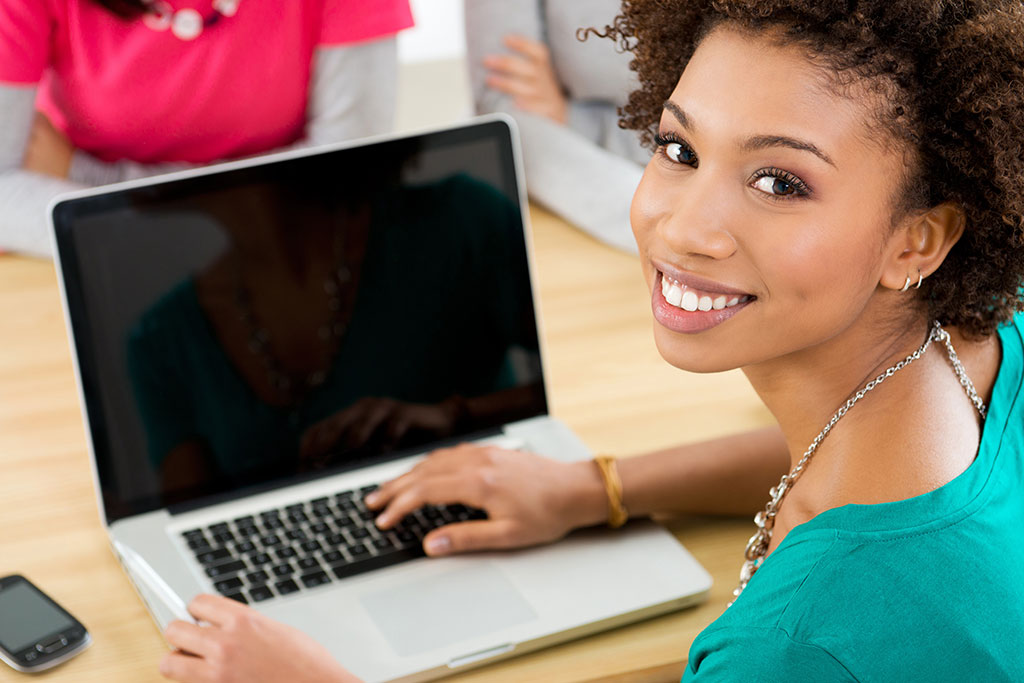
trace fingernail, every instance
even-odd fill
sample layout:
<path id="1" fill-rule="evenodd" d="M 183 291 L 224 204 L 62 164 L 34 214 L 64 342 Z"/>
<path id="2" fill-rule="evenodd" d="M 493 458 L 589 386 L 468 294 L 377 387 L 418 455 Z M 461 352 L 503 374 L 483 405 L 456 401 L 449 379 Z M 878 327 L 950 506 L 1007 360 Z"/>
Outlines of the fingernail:
<path id="1" fill-rule="evenodd" d="M 449 538 L 445 536 L 441 536 L 429 540 L 426 545 L 426 550 L 429 555 L 438 555 L 443 554 L 449 551 L 451 547 L 451 542 Z"/>
<path id="2" fill-rule="evenodd" d="M 365 501 L 366 504 L 371 505 L 375 504 L 379 498 L 379 493 L 373 492 L 366 496 Z"/>
<path id="3" fill-rule="evenodd" d="M 382 514 L 375 519 L 375 523 L 378 527 L 382 527 L 388 523 L 390 518 L 386 514 Z"/>

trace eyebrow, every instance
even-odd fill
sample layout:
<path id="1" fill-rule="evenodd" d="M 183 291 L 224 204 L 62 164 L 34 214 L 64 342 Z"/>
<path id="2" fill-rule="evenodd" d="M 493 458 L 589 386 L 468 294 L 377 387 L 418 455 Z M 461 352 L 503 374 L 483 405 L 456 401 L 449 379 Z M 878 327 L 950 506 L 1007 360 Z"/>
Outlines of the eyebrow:
<path id="1" fill-rule="evenodd" d="M 832 159 L 822 150 L 810 142 L 782 135 L 757 135 L 749 138 L 743 143 L 742 148 L 749 151 L 781 146 L 812 153 L 831 166 L 836 167 Z M 692 130 L 693 126 L 687 114 L 674 102 L 668 100 L 663 103 L 664 109 L 670 112 L 684 128 Z"/>

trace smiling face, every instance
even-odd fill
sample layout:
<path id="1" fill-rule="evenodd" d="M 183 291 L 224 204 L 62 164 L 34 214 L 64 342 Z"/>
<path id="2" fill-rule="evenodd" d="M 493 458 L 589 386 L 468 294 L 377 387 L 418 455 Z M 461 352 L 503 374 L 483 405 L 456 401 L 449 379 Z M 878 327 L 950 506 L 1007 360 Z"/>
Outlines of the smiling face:
<path id="1" fill-rule="evenodd" d="M 668 362 L 690 371 L 716 371 L 762 363 L 820 345 L 872 316 L 886 290 L 878 286 L 892 229 L 895 201 L 906 164 L 901 149 L 872 124 L 871 96 L 836 95 L 822 69 L 810 63 L 800 50 L 727 27 L 718 27 L 699 45 L 667 103 L 659 124 L 658 149 L 646 169 L 632 204 L 631 218 L 653 304 L 657 346 Z"/>

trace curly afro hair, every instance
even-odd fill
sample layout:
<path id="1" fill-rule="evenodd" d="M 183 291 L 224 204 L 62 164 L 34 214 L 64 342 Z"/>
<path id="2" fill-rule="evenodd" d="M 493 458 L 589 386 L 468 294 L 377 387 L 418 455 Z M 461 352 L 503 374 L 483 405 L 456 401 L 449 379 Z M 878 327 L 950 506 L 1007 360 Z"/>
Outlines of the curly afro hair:
<path id="1" fill-rule="evenodd" d="M 907 144 L 911 162 L 899 205 L 913 210 L 948 202 L 959 204 L 967 218 L 966 231 L 937 272 L 925 280 L 919 293 L 933 319 L 957 326 L 969 337 L 985 337 L 1024 307 L 1024 4 L 1019 0 L 970 1 L 966 0 L 624 0 L 621 15 L 596 35 L 611 38 L 634 56 L 631 65 L 641 83 L 621 112 L 620 126 L 640 130 L 645 144 L 652 145 L 664 102 L 674 89 L 683 68 L 704 36 L 721 23 L 760 33 L 770 29 L 773 38 L 804 47 L 812 60 L 831 70 L 837 85 L 868 83 L 885 97 L 876 118 L 890 133 Z"/>

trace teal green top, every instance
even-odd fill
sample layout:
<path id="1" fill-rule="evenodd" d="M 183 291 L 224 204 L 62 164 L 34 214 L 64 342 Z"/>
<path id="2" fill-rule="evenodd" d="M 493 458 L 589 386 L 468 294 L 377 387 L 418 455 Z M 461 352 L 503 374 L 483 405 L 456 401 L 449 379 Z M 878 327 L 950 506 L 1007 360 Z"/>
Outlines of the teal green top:
<path id="1" fill-rule="evenodd" d="M 737 601 L 693 641 L 684 682 L 695 681 L 1024 681 L 1024 399 L 1021 392 L 1024 363 L 1024 313 L 1000 329 L 1002 359 L 976 459 L 960 476 L 934 491 L 902 501 L 875 505 L 848 505 L 832 509 L 793 529 L 764 563 Z"/>

